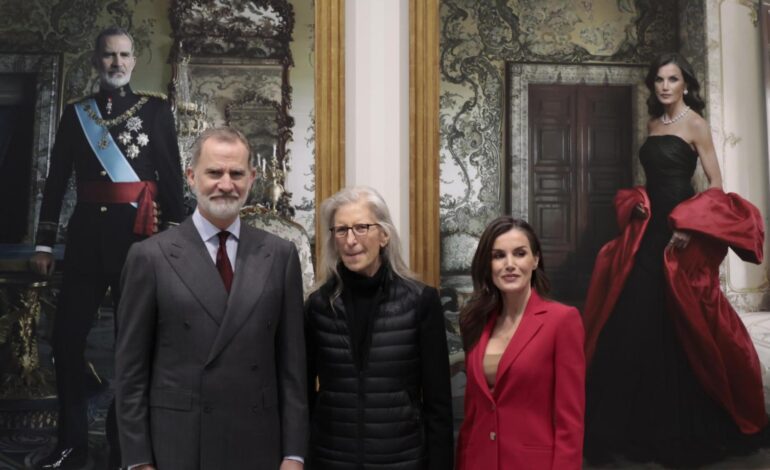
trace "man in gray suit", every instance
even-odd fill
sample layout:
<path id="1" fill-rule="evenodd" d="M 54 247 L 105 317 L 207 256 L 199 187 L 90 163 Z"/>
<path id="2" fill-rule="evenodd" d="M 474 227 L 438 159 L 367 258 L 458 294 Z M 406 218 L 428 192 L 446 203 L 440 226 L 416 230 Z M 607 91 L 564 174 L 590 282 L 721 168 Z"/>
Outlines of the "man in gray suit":
<path id="1" fill-rule="evenodd" d="M 242 134 L 228 127 L 206 130 L 194 145 L 192 162 L 185 175 L 199 202 L 194 214 L 178 226 L 132 246 L 122 274 L 123 295 L 117 315 L 118 331 L 116 347 L 116 401 L 123 465 L 132 469 L 189 470 L 198 469 L 302 469 L 308 431 L 301 270 L 294 244 L 240 223 L 238 215 L 256 175 L 249 161 L 249 146 Z"/>

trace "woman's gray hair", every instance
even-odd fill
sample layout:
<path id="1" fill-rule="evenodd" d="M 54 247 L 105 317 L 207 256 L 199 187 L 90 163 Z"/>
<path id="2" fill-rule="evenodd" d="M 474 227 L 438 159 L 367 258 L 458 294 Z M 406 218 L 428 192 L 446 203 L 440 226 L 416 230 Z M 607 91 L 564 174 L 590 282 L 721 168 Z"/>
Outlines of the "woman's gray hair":
<path id="1" fill-rule="evenodd" d="M 336 280 L 336 287 L 331 299 L 338 297 L 342 290 L 342 280 L 337 269 L 340 262 L 340 258 L 334 236 L 330 230 L 334 222 L 334 218 L 338 209 L 345 205 L 365 202 L 376 222 L 388 237 L 388 244 L 381 249 L 380 255 L 383 264 L 388 264 L 393 275 L 399 278 L 407 280 L 415 280 L 416 276 L 408 268 L 402 256 L 400 238 L 394 225 L 388 208 L 382 196 L 373 188 L 366 186 L 356 186 L 344 188 L 325 200 L 320 207 L 320 220 L 322 251 L 320 259 L 316 289 L 332 279 Z"/>

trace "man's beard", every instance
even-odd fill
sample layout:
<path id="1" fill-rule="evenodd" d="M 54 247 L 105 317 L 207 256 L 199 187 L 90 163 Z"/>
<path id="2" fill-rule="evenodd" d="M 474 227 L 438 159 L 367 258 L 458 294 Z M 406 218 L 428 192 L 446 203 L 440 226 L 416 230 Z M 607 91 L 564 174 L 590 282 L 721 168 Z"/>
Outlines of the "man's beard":
<path id="1" fill-rule="evenodd" d="M 131 73 L 124 72 L 122 76 L 118 76 L 112 77 L 109 72 L 100 72 L 100 78 L 102 85 L 110 89 L 116 89 L 124 86 L 128 84 L 131 78 Z"/>
<path id="2" fill-rule="evenodd" d="M 238 216 L 241 208 L 245 202 L 246 197 L 229 197 L 219 196 L 214 199 L 207 197 L 198 195 L 196 191 L 197 202 L 205 212 L 218 219 L 227 219 L 234 218 Z"/>

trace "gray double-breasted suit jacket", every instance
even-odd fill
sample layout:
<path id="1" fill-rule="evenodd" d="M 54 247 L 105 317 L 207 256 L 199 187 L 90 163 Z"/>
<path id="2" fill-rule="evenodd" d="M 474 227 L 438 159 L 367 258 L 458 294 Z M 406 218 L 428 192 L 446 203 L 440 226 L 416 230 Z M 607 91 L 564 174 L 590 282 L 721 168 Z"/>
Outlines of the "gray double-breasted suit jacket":
<path id="1" fill-rule="evenodd" d="M 277 469 L 284 456 L 305 456 L 308 431 L 305 358 L 302 309 L 303 297 L 299 260 L 294 244 L 257 229 L 242 225 L 230 296 L 190 217 L 180 225 L 132 246 L 122 274 L 123 295 L 117 315 L 118 332 L 116 346 L 116 402 L 123 464 L 154 463 L 159 470 L 216 469 Z"/>

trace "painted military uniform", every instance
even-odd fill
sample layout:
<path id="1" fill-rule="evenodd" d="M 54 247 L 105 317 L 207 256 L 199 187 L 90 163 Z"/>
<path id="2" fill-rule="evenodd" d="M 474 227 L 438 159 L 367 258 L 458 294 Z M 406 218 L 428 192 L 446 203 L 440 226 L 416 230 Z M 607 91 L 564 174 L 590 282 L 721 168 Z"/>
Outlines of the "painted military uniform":
<path id="1" fill-rule="evenodd" d="M 56 240 L 60 211 L 68 180 L 74 169 L 79 200 L 68 223 L 63 271 L 63 284 L 59 298 L 53 335 L 53 343 L 60 413 L 58 430 L 60 447 L 87 448 L 87 403 L 84 379 L 86 339 L 96 312 L 109 286 L 116 304 L 120 295 L 119 277 L 130 244 L 152 233 L 152 201 L 156 200 L 161 210 L 163 223 L 180 223 L 183 219 L 183 183 L 173 115 L 165 99 L 145 93 L 134 93 L 128 85 L 115 90 L 103 91 L 68 105 L 65 109 L 57 132 L 41 207 L 36 243 L 39 249 L 53 246 Z M 132 174 L 135 182 L 114 184 L 115 175 L 101 153 L 105 148 L 121 154 L 123 169 Z"/>

